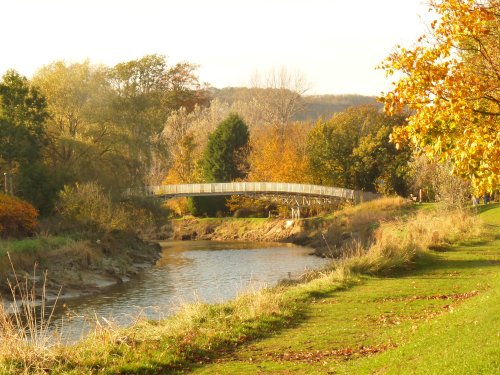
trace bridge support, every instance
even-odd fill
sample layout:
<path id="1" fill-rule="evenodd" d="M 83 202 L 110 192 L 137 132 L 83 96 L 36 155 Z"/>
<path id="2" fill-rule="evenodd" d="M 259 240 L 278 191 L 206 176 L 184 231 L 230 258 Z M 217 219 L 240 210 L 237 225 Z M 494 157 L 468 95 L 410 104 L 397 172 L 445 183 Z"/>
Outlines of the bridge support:
<path id="1" fill-rule="evenodd" d="M 298 204 L 296 208 L 292 207 L 291 209 L 292 215 L 292 220 L 299 220 L 300 218 L 300 207 Z"/>

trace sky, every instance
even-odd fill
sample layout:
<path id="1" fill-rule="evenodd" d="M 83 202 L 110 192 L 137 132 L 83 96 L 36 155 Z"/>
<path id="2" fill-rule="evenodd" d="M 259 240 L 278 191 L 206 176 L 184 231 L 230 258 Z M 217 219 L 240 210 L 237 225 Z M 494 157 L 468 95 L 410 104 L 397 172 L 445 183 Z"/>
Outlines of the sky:
<path id="1" fill-rule="evenodd" d="M 218 88 L 233 86 L 250 86 L 253 74 L 283 67 L 289 71 L 303 75 L 309 83 L 309 94 L 350 94 L 377 95 L 389 89 L 390 83 L 382 71 L 374 69 L 398 44 L 410 47 L 425 30 L 431 16 L 423 0 L 172 0 L 1 0 L 0 5 L 0 75 L 12 68 L 29 78 L 41 67 L 55 61 L 79 62 L 88 58 L 93 63 L 111 66 L 117 63 L 137 59 L 147 54 L 161 54 L 167 56 L 169 64 L 185 61 L 199 65 L 198 73 L 200 80 Z"/>

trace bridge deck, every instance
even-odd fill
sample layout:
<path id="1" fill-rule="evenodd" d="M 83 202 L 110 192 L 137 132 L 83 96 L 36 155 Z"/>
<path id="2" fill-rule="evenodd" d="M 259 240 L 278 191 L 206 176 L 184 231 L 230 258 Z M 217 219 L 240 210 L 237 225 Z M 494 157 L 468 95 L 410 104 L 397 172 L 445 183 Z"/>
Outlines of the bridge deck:
<path id="1" fill-rule="evenodd" d="M 321 197 L 349 199 L 357 203 L 372 200 L 380 197 L 379 194 L 348 189 L 316 185 L 290 183 L 268 182 L 232 182 L 230 183 L 212 183 L 190 184 L 147 186 L 140 192 L 152 195 L 163 197 L 204 196 L 229 195 L 271 194 L 282 194 Z"/>

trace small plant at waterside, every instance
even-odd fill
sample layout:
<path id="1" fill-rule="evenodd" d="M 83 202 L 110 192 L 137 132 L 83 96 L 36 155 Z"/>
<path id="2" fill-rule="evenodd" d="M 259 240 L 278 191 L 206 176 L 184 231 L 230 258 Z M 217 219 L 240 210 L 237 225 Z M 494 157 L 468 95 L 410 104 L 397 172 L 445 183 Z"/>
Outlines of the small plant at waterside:
<path id="1" fill-rule="evenodd" d="M 33 235 L 37 229 L 39 224 L 37 219 L 38 217 L 38 211 L 29 203 L 13 196 L 4 194 L 0 194 L 0 237 L 4 238 L 13 237 L 18 238 L 20 237 Z"/>
<path id="2" fill-rule="evenodd" d="M 58 337 L 49 330 L 54 310 L 57 303 L 57 296 L 52 306 L 48 307 L 45 289 L 48 275 L 44 274 L 42 286 L 38 287 L 35 281 L 39 278 L 36 273 L 36 264 L 31 276 L 27 275 L 20 280 L 11 261 L 13 279 L 8 282 L 10 288 L 12 300 L 6 310 L 6 305 L 0 299 L 0 372 L 16 374 L 23 373 L 46 373 L 54 363 L 56 356 L 56 349 L 60 344 Z"/>

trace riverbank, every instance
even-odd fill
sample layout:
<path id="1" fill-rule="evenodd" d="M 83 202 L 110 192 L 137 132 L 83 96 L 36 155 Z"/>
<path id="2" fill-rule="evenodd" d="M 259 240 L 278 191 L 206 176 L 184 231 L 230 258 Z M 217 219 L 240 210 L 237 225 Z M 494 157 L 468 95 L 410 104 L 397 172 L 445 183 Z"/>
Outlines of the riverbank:
<path id="1" fill-rule="evenodd" d="M 160 248 L 158 244 L 144 242 L 134 234 L 125 232 L 113 231 L 92 240 L 86 240 L 76 239 L 70 236 L 42 236 L 20 240 L 0 241 L 0 294 L 2 298 L 7 300 L 12 299 L 12 288 L 16 283 L 16 279 L 22 283 L 27 279 L 31 283 L 35 284 L 35 292 L 37 296 L 44 295 L 47 300 L 71 298 L 98 293 L 105 288 L 128 281 L 139 273 L 155 264 L 160 255 Z"/>
<path id="2" fill-rule="evenodd" d="M 337 257 L 343 255 L 345 250 L 359 244 L 366 245 L 372 242 L 374 231 L 379 227 L 380 223 L 398 217 L 403 217 L 413 211 L 416 207 L 403 198 L 384 198 L 374 201 L 368 202 L 360 206 L 350 206 L 324 217 L 307 218 L 300 220 L 292 220 L 269 218 L 197 218 L 191 217 L 173 220 L 166 230 L 150 234 L 150 239 L 157 240 L 169 239 L 174 240 L 204 240 L 227 241 L 267 242 L 285 242 L 312 248 L 315 255 L 326 257 Z"/>
<path id="3" fill-rule="evenodd" d="M 246 294 L 230 302 L 218 305 L 196 304 L 184 306 L 177 315 L 162 321 L 141 321 L 126 329 L 103 327 L 85 341 L 76 345 L 56 347 L 42 353 L 44 357 L 31 365 L 35 368 L 49 369 L 53 373 L 183 373 L 191 371 L 205 373 L 254 373 L 261 371 L 268 373 L 371 373 L 375 371 L 429 373 L 493 373 L 498 369 L 498 327 L 495 319 L 498 315 L 498 281 L 500 241 L 500 206 L 489 206 L 482 215 L 487 221 L 486 231 L 479 234 L 477 221 L 463 213 L 420 213 L 416 215 L 405 214 L 398 220 L 383 222 L 375 233 L 376 243 L 366 251 L 359 251 L 350 258 L 335 263 L 330 269 L 306 275 L 301 282 L 287 282 L 276 287 Z M 0 355 L 5 372 L 22 368 L 24 361 L 14 349 Z M 449 357 L 434 355 L 445 351 Z"/>

